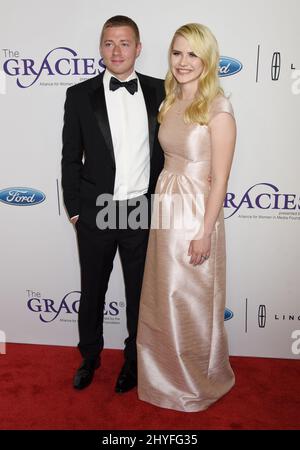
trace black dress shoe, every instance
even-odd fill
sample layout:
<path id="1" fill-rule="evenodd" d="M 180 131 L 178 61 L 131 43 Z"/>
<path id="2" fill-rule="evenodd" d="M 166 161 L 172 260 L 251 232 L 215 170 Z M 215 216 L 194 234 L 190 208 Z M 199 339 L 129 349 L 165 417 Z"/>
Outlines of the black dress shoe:
<path id="1" fill-rule="evenodd" d="M 83 361 L 76 373 L 73 382 L 73 387 L 80 390 L 85 388 L 86 387 L 92 382 L 94 374 L 95 369 L 97 369 L 100 365 L 100 358 L 95 358 L 97 359 L 83 359 Z"/>
<path id="2" fill-rule="evenodd" d="M 115 390 L 115 392 L 120 393 L 124 393 L 134 388 L 137 384 L 137 363 L 134 361 L 130 362 L 126 361 L 122 368 L 116 383 Z"/>

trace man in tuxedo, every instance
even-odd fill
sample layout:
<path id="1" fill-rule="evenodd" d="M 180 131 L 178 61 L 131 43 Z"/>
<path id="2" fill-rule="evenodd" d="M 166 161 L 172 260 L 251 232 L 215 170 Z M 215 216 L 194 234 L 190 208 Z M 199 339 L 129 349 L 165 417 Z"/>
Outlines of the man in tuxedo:
<path id="1" fill-rule="evenodd" d="M 96 77 L 71 87 L 67 90 L 63 134 L 62 169 L 62 183 L 65 206 L 71 221 L 75 226 L 77 234 L 81 271 L 81 296 L 79 312 L 79 349 L 83 360 L 74 377 L 73 386 L 77 389 L 83 389 L 91 383 L 95 371 L 100 365 L 100 354 L 103 348 L 103 320 L 105 297 L 116 251 L 119 251 L 124 277 L 126 297 L 126 310 L 128 334 L 124 350 L 125 362 L 116 382 L 115 391 L 120 394 L 136 387 L 137 377 L 136 336 L 140 296 L 148 236 L 148 227 L 135 229 L 118 225 L 100 229 L 95 220 L 101 208 L 96 205 L 98 195 L 111 194 L 112 203 L 117 209 L 117 220 L 121 206 L 128 206 L 127 214 L 131 212 L 130 201 L 145 198 L 149 201 L 154 190 L 157 178 L 163 166 L 163 154 L 157 140 L 158 125 L 156 120 L 159 106 L 164 97 L 163 81 L 137 73 L 134 69 L 135 62 L 141 51 L 141 46 L 138 27 L 129 17 L 115 15 L 104 23 L 100 40 L 100 52 L 107 70 Z"/>

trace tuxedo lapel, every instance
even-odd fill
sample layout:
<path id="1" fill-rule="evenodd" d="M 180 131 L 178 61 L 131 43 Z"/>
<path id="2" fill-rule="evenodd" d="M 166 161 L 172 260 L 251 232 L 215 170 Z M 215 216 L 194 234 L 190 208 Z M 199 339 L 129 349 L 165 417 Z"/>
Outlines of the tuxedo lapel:
<path id="1" fill-rule="evenodd" d="M 144 98 L 146 106 L 148 118 L 149 141 L 150 153 L 150 158 L 152 157 L 154 141 L 157 122 L 157 106 L 155 101 L 156 97 L 156 92 L 154 88 L 146 82 L 144 78 L 141 74 L 137 73 L 143 93 Z"/>
<path id="2" fill-rule="evenodd" d="M 99 83 L 95 90 L 90 94 L 92 106 L 97 120 L 98 125 L 103 136 L 108 150 L 111 155 L 114 168 L 115 166 L 115 158 L 114 153 L 113 144 L 106 105 L 105 96 L 103 82 L 103 73 L 101 73 L 99 77 Z"/>
<path id="3" fill-rule="evenodd" d="M 109 122 L 105 98 L 103 82 L 103 77 L 104 71 L 99 76 L 96 87 L 90 94 L 92 107 L 97 120 L 98 125 L 103 136 L 108 150 L 112 158 L 113 165 L 115 168 L 115 158 L 112 137 Z M 157 106 L 155 101 L 156 97 L 156 93 L 155 88 L 148 83 L 141 74 L 138 73 L 138 75 L 144 98 L 148 117 L 149 144 L 150 152 L 150 158 L 152 157 L 157 121 Z"/>

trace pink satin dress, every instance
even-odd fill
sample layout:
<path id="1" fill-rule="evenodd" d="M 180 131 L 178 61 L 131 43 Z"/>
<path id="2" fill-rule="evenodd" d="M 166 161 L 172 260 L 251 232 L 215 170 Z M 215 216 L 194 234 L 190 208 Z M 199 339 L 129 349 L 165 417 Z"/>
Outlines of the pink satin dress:
<path id="1" fill-rule="evenodd" d="M 209 125 L 189 124 L 184 123 L 183 114 L 189 102 L 177 99 L 167 113 L 159 131 L 159 139 L 165 155 L 165 166 L 159 177 L 156 188 L 141 298 L 137 341 L 138 355 L 138 395 L 140 399 L 157 406 L 187 412 L 192 412 L 204 410 L 230 390 L 234 384 L 235 378 L 229 362 L 227 338 L 224 326 L 224 317 L 226 286 L 226 260 L 223 209 L 219 215 L 212 236 L 211 255 L 202 265 L 194 266 L 189 263 L 188 251 L 190 240 L 201 237 L 205 207 L 210 188 L 208 177 L 211 171 L 211 141 Z M 232 107 L 228 99 L 219 95 L 213 102 L 210 111 L 210 121 L 217 114 L 223 112 L 233 115 Z M 191 213 L 197 207 L 196 220 Z"/>

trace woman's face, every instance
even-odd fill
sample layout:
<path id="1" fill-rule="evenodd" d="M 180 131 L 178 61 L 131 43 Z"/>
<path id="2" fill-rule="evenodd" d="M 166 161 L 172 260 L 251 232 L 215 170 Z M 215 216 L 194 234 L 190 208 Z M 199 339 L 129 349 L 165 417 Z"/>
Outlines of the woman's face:
<path id="1" fill-rule="evenodd" d="M 176 36 L 173 45 L 171 52 L 171 56 L 170 60 L 171 66 L 171 70 L 173 75 L 176 79 L 179 84 L 187 84 L 194 83 L 197 89 L 198 80 L 203 71 L 204 67 L 203 60 L 202 62 L 201 58 L 195 55 L 188 42 L 184 37 L 180 36 Z"/>

